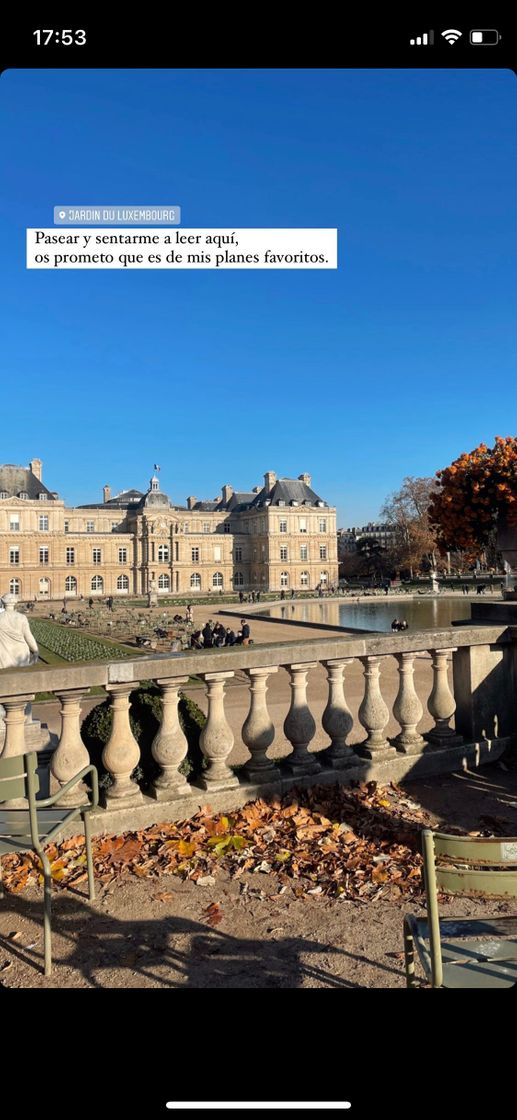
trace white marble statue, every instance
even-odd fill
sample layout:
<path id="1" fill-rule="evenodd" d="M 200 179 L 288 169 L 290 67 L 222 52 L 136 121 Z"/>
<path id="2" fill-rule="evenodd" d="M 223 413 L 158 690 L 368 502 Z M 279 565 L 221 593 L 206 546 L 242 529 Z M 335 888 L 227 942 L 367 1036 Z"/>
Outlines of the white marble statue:
<path id="1" fill-rule="evenodd" d="M 28 665 L 38 660 L 38 645 L 32 633 L 27 617 L 14 609 L 18 598 L 14 595 L 9 593 L 1 598 L 4 609 L 0 614 L 0 669 L 15 668 Z"/>

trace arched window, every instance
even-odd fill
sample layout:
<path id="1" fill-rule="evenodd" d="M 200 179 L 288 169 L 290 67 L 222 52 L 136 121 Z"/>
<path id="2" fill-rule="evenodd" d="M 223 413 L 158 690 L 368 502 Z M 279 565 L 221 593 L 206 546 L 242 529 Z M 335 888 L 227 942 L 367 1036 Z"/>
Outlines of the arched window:
<path id="1" fill-rule="evenodd" d="M 71 593 L 76 593 L 77 589 L 77 581 L 76 577 L 72 576 L 67 576 L 65 580 L 65 591 Z"/>
<path id="2" fill-rule="evenodd" d="M 39 581 L 39 595 L 44 598 L 49 598 L 50 594 L 50 583 L 48 579 L 42 576 Z"/>
<path id="3" fill-rule="evenodd" d="M 213 576 L 212 580 L 212 584 L 214 588 L 222 588 L 224 582 L 222 573 L 216 572 Z"/>
<path id="4" fill-rule="evenodd" d="M 328 582 L 328 572 L 326 571 L 321 571 L 320 574 L 320 583 L 325 586 Z"/>
<path id="5" fill-rule="evenodd" d="M 15 578 L 10 580 L 9 585 L 9 593 L 19 596 L 21 593 L 21 581 Z"/>
<path id="6" fill-rule="evenodd" d="M 201 590 L 201 576 L 197 573 L 192 573 L 190 580 L 190 585 L 191 589 L 196 590 Z"/>
<path id="7" fill-rule="evenodd" d="M 234 575 L 234 584 L 236 587 L 240 587 L 244 585 L 244 580 L 243 573 L 241 572 L 236 572 Z"/>
<path id="8" fill-rule="evenodd" d="M 91 591 L 102 592 L 103 590 L 103 578 L 97 575 L 92 578 L 91 583 Z"/>
<path id="9" fill-rule="evenodd" d="M 158 561 L 161 562 L 169 561 L 169 549 L 168 545 L 160 545 L 158 548 Z"/>
<path id="10" fill-rule="evenodd" d="M 309 572 L 305 571 L 304 570 L 301 574 L 300 579 L 300 583 L 301 587 L 308 587 L 309 585 Z"/>
<path id="11" fill-rule="evenodd" d="M 280 586 L 283 588 L 288 587 L 289 583 L 289 573 L 286 571 L 282 571 L 280 577 Z"/>
<path id="12" fill-rule="evenodd" d="M 160 574 L 158 581 L 158 588 L 162 591 L 166 591 L 170 590 L 170 580 L 168 574 Z"/>
<path id="13" fill-rule="evenodd" d="M 117 590 L 121 592 L 127 592 L 129 589 L 129 579 L 127 575 L 120 575 L 117 579 Z"/>

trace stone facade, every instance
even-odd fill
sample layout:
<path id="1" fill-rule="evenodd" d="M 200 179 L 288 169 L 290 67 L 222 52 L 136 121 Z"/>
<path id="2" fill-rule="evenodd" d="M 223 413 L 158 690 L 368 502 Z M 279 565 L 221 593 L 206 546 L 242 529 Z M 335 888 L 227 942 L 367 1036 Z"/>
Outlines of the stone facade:
<path id="1" fill-rule="evenodd" d="M 336 512 L 311 489 L 311 476 L 304 474 L 297 479 L 278 479 L 272 471 L 265 474 L 263 487 L 240 493 L 227 484 L 213 502 L 188 498 L 186 506 L 175 505 L 161 490 L 157 476 L 151 478 L 148 491 L 126 490 L 112 498 L 109 485 L 104 487 L 102 502 L 70 508 L 42 483 L 42 462 L 34 459 L 28 467 L 0 466 L 0 594 L 11 591 L 23 600 L 140 596 L 147 593 L 153 580 L 159 595 L 202 595 L 241 590 L 280 591 L 309 591 L 338 584 Z"/>

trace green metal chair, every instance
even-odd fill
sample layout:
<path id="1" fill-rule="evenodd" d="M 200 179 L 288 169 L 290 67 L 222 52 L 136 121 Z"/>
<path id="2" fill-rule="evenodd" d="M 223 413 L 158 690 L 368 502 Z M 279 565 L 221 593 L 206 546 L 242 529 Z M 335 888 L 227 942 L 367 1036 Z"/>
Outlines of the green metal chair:
<path id="1" fill-rule="evenodd" d="M 45 799 L 35 799 L 39 789 L 39 779 L 36 771 L 38 760 L 35 751 L 27 754 L 0 759 L 0 855 L 30 849 L 37 853 L 43 866 L 44 884 L 44 974 L 49 977 L 51 970 L 51 868 L 43 847 L 56 838 L 68 822 L 80 816 L 84 826 L 89 894 L 90 900 L 94 901 L 95 893 L 89 812 L 98 805 L 98 780 L 96 768 L 90 765 L 80 771 L 54 795 Z M 88 774 L 92 775 L 92 801 L 72 808 L 55 805 L 59 798 L 79 783 Z M 24 797 L 28 804 L 28 808 L 10 807 L 9 802 Z M 0 859 L 0 895 L 2 895 L 1 864 Z"/>
<path id="2" fill-rule="evenodd" d="M 475 896 L 517 896 L 517 838 L 479 838 L 455 836 L 423 829 L 422 838 L 427 914 L 425 919 L 409 915 L 404 918 L 404 941 L 406 980 L 408 988 L 418 986 L 415 974 L 415 947 L 428 980 L 436 988 L 478 988 L 513 987 L 517 982 L 517 916 L 497 918 L 439 918 L 437 892 Z"/>

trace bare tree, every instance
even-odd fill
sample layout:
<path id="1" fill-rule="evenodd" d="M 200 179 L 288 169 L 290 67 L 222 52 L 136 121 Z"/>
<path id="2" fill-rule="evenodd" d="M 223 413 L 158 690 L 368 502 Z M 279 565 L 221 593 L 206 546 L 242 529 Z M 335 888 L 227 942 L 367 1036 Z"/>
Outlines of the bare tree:
<path id="1" fill-rule="evenodd" d="M 400 489 L 388 497 L 381 511 L 381 517 L 394 528 L 394 540 L 391 552 L 395 563 L 408 568 L 412 577 L 415 568 L 419 568 L 426 559 L 431 562 L 434 568 L 436 561 L 436 541 L 429 524 L 428 509 L 430 498 L 436 484 L 434 478 L 417 478 L 408 475 L 404 480 Z"/>

